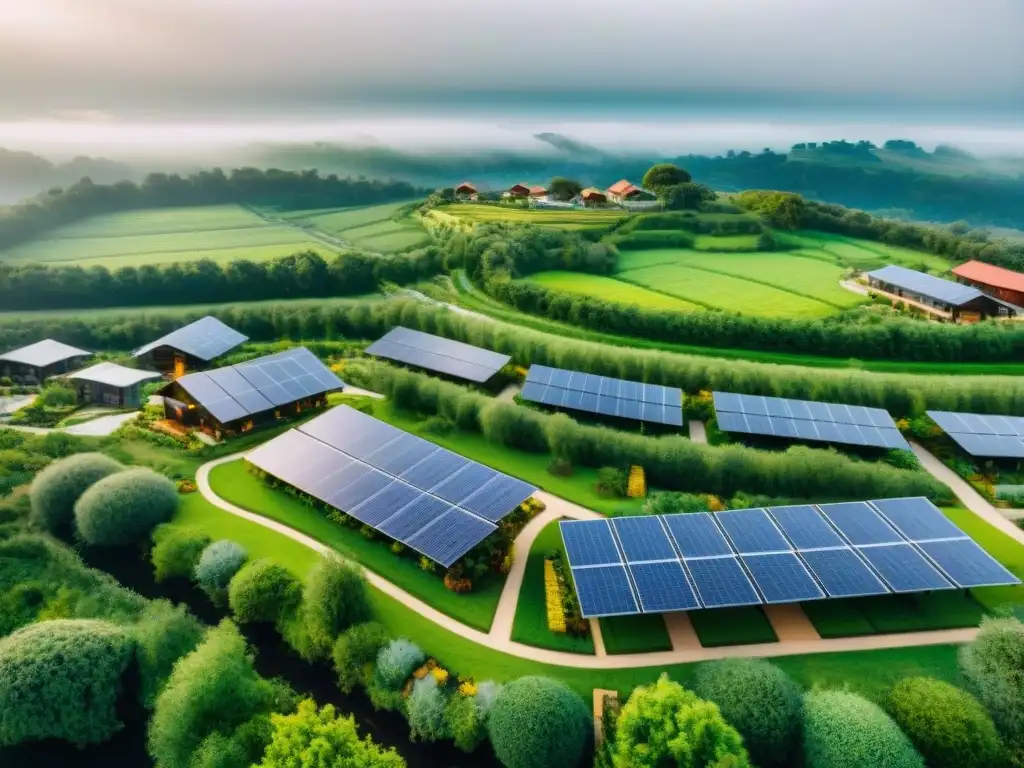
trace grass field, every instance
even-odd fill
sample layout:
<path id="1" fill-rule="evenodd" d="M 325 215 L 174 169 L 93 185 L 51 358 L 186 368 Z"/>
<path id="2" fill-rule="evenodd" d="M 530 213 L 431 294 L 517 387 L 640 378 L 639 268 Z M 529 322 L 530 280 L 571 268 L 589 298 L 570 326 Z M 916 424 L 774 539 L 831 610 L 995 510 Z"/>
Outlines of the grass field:
<path id="1" fill-rule="evenodd" d="M 700 309 L 700 305 L 607 277 L 576 272 L 558 271 L 549 271 L 531 275 L 529 280 L 549 288 L 625 304 L 632 304 L 651 309 L 660 309 L 676 311 L 689 311 Z"/>
<path id="2" fill-rule="evenodd" d="M 757 247 L 758 235 L 754 234 L 719 235 L 715 236 L 701 234 L 694 237 L 694 248 L 699 251 L 742 252 L 755 251 Z"/>
<path id="3" fill-rule="evenodd" d="M 399 253 L 430 242 L 430 237 L 418 222 L 410 217 L 396 222 L 391 218 L 412 201 L 400 202 L 346 209 L 337 209 L 287 213 L 282 216 L 295 226 L 323 233 L 353 246 L 383 253 Z"/>
<path id="4" fill-rule="evenodd" d="M 443 207 L 443 213 L 473 223 L 490 222 L 527 223 L 561 229 L 597 229 L 606 228 L 627 215 L 623 210 L 582 209 L 550 210 L 535 210 L 495 205 L 473 204 L 457 204 Z"/>
<path id="5" fill-rule="evenodd" d="M 867 270 L 879 268 L 891 263 L 917 269 L 924 267 L 927 271 L 938 274 L 949 270 L 954 264 L 938 255 L 887 244 L 814 231 L 776 232 L 776 239 L 786 245 L 796 246 L 811 256 L 826 259 L 847 266 Z"/>
<path id="6" fill-rule="evenodd" d="M 219 262 L 241 259 L 267 260 L 309 249 L 329 256 L 335 249 L 294 227 L 269 222 L 239 205 L 143 210 L 93 217 L 77 224 L 49 232 L 42 238 L 19 245 L 0 253 L 0 260 L 103 266 L 110 268 L 208 259 Z"/>

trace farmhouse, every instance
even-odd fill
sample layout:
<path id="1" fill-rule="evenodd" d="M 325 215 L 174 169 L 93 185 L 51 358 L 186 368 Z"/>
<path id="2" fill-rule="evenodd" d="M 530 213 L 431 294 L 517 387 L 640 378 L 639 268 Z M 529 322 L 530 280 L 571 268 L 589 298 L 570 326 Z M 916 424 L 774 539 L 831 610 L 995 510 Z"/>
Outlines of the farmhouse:
<path id="1" fill-rule="evenodd" d="M 975 287 L 997 298 L 1014 305 L 1024 307 L 1024 274 L 986 263 L 973 260 L 954 268 L 952 272 L 961 282 Z"/>
<path id="2" fill-rule="evenodd" d="M 517 183 L 503 193 L 503 197 L 513 199 L 524 199 L 530 196 L 530 187 L 521 183 Z"/>
<path id="3" fill-rule="evenodd" d="M 475 186 L 468 182 L 464 182 L 454 187 L 455 198 L 461 200 L 468 200 L 472 201 L 478 199 L 478 191 Z"/>
<path id="4" fill-rule="evenodd" d="M 606 194 L 597 188 L 590 187 L 581 191 L 578 197 L 579 202 L 585 205 L 597 205 L 607 203 L 608 199 Z"/>
<path id="5" fill-rule="evenodd" d="M 327 405 L 327 393 L 343 389 L 344 383 L 308 350 L 302 346 L 239 364 L 185 375 L 166 385 L 158 393 L 164 397 L 166 418 L 187 427 L 197 428 L 217 438 L 251 430 L 258 425 Z"/>
<path id="6" fill-rule="evenodd" d="M 625 179 L 621 179 L 606 190 L 607 197 L 610 201 L 621 204 L 629 202 L 652 201 L 657 197 L 652 193 L 640 187 L 633 184 Z"/>
<path id="7" fill-rule="evenodd" d="M 77 391 L 79 403 L 92 403 L 124 408 L 137 408 L 141 406 L 141 382 L 162 378 L 161 373 L 130 368 L 110 362 L 102 362 L 85 369 L 68 374 L 66 378 L 74 384 Z"/>
<path id="8" fill-rule="evenodd" d="M 212 316 L 207 316 L 163 336 L 133 352 L 135 358 L 145 357 L 157 370 L 174 378 L 184 376 L 187 371 L 205 368 L 209 362 L 245 342 L 248 338 Z"/>
<path id="9" fill-rule="evenodd" d="M 84 359 L 90 357 L 92 353 L 51 339 L 47 339 L 0 355 L 0 376 L 8 377 L 24 384 L 36 384 L 53 375 L 64 373 L 80 364 Z"/>
<path id="10" fill-rule="evenodd" d="M 869 286 L 914 303 L 933 314 L 949 318 L 955 321 L 972 322 L 991 317 L 1012 317 L 1022 313 L 1024 309 L 984 293 L 976 288 L 940 278 L 900 266 L 890 265 L 867 274 Z"/>
<path id="11" fill-rule="evenodd" d="M 541 185 L 537 185 L 529 188 L 529 197 L 535 199 L 543 198 L 547 196 L 548 192 L 547 188 Z"/>

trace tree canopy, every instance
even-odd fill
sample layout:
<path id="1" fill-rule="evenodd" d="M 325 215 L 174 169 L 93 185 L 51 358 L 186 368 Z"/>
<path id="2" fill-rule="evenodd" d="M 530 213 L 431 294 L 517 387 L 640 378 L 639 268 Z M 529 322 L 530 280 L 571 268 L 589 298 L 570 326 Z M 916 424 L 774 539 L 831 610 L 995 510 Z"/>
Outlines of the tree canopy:
<path id="1" fill-rule="evenodd" d="M 578 181 L 562 177 L 553 177 L 549 185 L 548 191 L 551 196 L 560 201 L 567 201 L 571 199 L 582 191 L 583 187 Z"/>
<path id="2" fill-rule="evenodd" d="M 642 181 L 643 187 L 659 195 L 666 189 L 678 185 L 685 184 L 692 181 L 691 173 L 672 163 L 660 163 L 652 166 L 644 175 Z"/>
<path id="3" fill-rule="evenodd" d="M 341 633 L 353 625 L 366 621 L 372 616 L 366 589 L 365 579 L 357 567 L 346 563 L 335 557 L 323 557 L 308 575 L 303 595 L 300 617 L 305 639 L 308 644 L 304 655 L 316 658 L 325 658 L 330 654 L 336 640 Z"/>
<path id="4" fill-rule="evenodd" d="M 140 467 L 117 472 L 98 481 L 86 490 L 75 504 L 75 522 L 78 533 L 89 544 L 101 546 L 121 546 L 138 543 L 148 537 L 157 525 L 170 520 L 180 503 L 175 483 L 150 469 Z"/>
<path id="5" fill-rule="evenodd" d="M 586 707 L 577 695 L 560 681 L 538 676 L 529 676 L 507 683 L 497 697 L 488 717 L 488 731 L 496 754 L 507 768 L 572 768 L 580 763 L 592 731 L 592 719 Z"/>

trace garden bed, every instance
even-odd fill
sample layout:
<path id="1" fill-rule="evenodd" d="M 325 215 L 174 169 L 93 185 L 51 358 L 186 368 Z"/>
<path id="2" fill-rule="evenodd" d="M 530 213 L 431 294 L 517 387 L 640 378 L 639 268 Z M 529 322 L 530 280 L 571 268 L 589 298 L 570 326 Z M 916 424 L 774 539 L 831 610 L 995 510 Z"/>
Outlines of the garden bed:
<path id="1" fill-rule="evenodd" d="M 760 607 L 756 606 L 692 611 L 689 615 L 694 629 L 702 646 L 713 647 L 777 642 L 778 639 L 770 622 Z"/>

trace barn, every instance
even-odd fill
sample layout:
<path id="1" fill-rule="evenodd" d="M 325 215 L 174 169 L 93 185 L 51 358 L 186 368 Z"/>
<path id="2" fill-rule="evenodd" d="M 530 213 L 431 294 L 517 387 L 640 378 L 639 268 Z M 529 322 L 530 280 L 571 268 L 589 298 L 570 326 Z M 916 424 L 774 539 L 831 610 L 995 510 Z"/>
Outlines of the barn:
<path id="1" fill-rule="evenodd" d="M 973 260 L 954 268 L 952 272 L 960 282 L 970 285 L 1001 300 L 1017 306 L 1024 307 L 1024 274 L 997 266 Z"/>
<path id="2" fill-rule="evenodd" d="M 503 197 L 514 199 L 524 199 L 530 196 L 530 187 L 521 183 L 517 183 L 503 193 Z"/>
<path id="3" fill-rule="evenodd" d="M 476 200 L 478 197 L 478 190 L 474 185 L 468 182 L 463 182 L 454 187 L 454 192 L 456 199 L 465 200 Z"/>
<path id="4" fill-rule="evenodd" d="M 159 372 L 130 368 L 110 362 L 101 362 L 88 368 L 70 373 L 66 377 L 75 387 L 80 405 L 89 403 L 124 408 L 138 408 L 142 405 L 141 386 L 142 382 L 163 378 Z"/>
<path id="5" fill-rule="evenodd" d="M 76 367 L 93 353 L 51 339 L 47 339 L 0 355 L 0 376 L 7 377 L 20 384 L 31 385 L 38 384 L 51 376 L 64 373 Z"/>
<path id="6" fill-rule="evenodd" d="M 1022 308 L 987 294 L 976 288 L 903 267 L 890 265 L 866 274 L 871 287 L 914 304 L 934 315 L 959 322 L 973 322 L 987 318 L 1014 317 L 1024 312 Z"/>
<path id="7" fill-rule="evenodd" d="M 206 316 L 159 338 L 136 350 L 132 357 L 142 358 L 163 374 L 178 378 L 190 371 L 205 369 L 210 362 L 247 341 L 247 337 L 212 316 Z"/>

